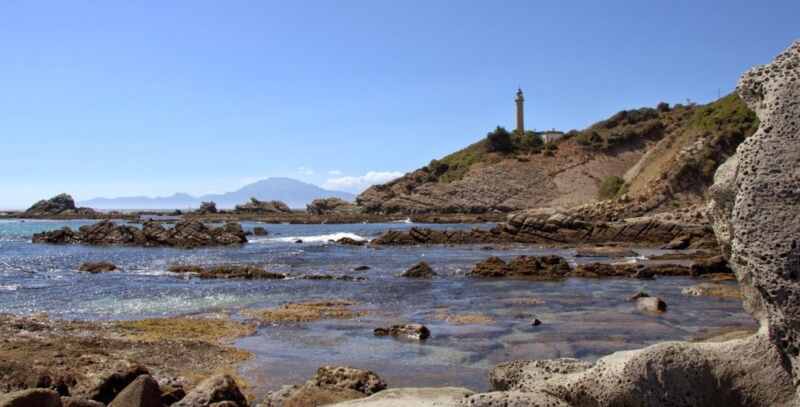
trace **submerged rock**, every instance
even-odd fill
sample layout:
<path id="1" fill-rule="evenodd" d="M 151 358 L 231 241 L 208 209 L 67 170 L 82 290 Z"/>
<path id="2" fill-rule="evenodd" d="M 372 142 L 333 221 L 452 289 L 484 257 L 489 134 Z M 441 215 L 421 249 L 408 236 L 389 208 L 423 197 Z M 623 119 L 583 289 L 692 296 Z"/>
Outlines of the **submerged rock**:
<path id="1" fill-rule="evenodd" d="M 646 297 L 640 297 L 636 299 L 636 306 L 639 311 L 651 313 L 662 313 L 667 311 L 667 304 L 660 297 L 654 297 L 648 296 Z"/>
<path id="2" fill-rule="evenodd" d="M 357 311 L 351 308 L 356 304 L 352 301 L 336 300 L 324 300 L 322 301 L 312 301 L 300 303 L 293 303 L 285 304 L 279 307 L 265 310 L 248 310 L 246 314 L 257 319 L 262 322 L 269 323 L 303 323 L 326 319 L 352 319 L 366 314 L 362 311 Z"/>
<path id="3" fill-rule="evenodd" d="M 545 280 L 562 279 L 572 270 L 567 261 L 559 256 L 543 256 L 539 257 L 531 256 L 519 256 L 511 259 L 508 263 L 497 257 L 493 256 L 477 264 L 468 275 L 475 277 L 522 277 Z"/>
<path id="4" fill-rule="evenodd" d="M 407 270 L 401 274 L 401 277 L 412 278 L 418 278 L 429 279 L 434 277 L 437 275 L 430 266 L 427 262 L 421 261 Z"/>
<path id="5" fill-rule="evenodd" d="M 286 278 L 286 274 L 270 272 L 260 267 L 249 265 L 220 265 L 210 266 L 188 265 L 171 265 L 168 269 L 170 272 L 182 274 L 183 273 L 191 273 L 202 279 L 245 279 L 249 280 L 258 279 L 282 279 Z"/>
<path id="6" fill-rule="evenodd" d="M 610 258 L 633 257 L 637 257 L 640 255 L 633 250 L 621 247 L 609 246 L 598 246 L 594 247 L 582 247 L 576 249 L 576 257 L 606 257 Z"/>
<path id="7" fill-rule="evenodd" d="M 386 328 L 376 328 L 373 332 L 375 336 L 390 336 L 401 339 L 420 340 L 426 340 L 430 335 L 430 331 L 424 325 L 418 324 L 407 324 L 403 325 L 396 325 Z"/>
<path id="8" fill-rule="evenodd" d="M 108 262 L 85 262 L 80 265 L 79 270 L 83 272 L 94 273 L 109 272 L 117 270 L 117 266 L 112 263 Z"/>
<path id="9" fill-rule="evenodd" d="M 253 235 L 256 236 L 266 236 L 268 235 L 268 231 L 263 227 L 258 226 L 253 228 Z"/>
<path id="10" fill-rule="evenodd" d="M 708 283 L 701 283 L 696 285 L 682 289 L 682 294 L 692 296 L 705 296 L 729 299 L 741 299 L 742 297 L 738 286 L 730 284 Z"/>

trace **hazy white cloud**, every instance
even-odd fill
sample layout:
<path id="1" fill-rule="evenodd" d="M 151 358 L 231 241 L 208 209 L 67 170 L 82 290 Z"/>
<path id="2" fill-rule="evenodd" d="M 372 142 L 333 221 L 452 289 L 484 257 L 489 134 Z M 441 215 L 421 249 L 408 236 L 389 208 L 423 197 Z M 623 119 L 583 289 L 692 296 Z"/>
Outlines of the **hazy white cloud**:
<path id="1" fill-rule="evenodd" d="M 315 174 L 314 170 L 312 168 L 301 166 L 302 167 L 298 167 L 297 171 L 300 175 L 305 176 L 311 176 Z"/>
<path id="2" fill-rule="evenodd" d="M 338 190 L 342 190 L 352 192 L 360 192 L 372 185 L 384 183 L 402 176 L 403 172 L 393 171 L 370 171 L 365 174 L 360 176 L 346 176 L 330 178 L 324 182 L 323 187 L 327 189 Z"/>
<path id="3" fill-rule="evenodd" d="M 343 174 L 342 171 L 338 170 L 332 170 L 328 171 L 328 174 L 334 176 L 339 176 Z"/>

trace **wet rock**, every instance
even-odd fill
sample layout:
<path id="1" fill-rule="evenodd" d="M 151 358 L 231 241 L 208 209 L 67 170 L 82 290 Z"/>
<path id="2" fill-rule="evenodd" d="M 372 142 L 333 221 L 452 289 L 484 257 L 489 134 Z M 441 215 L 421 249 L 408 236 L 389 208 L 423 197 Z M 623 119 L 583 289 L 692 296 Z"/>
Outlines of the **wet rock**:
<path id="1" fill-rule="evenodd" d="M 172 405 L 175 407 L 209 407 L 216 403 L 227 401 L 231 402 L 237 407 L 248 407 L 247 400 L 241 392 L 235 380 L 229 375 L 215 375 L 203 381 L 188 393 L 184 398 Z"/>
<path id="2" fill-rule="evenodd" d="M 168 269 L 170 272 L 182 274 L 183 273 L 190 273 L 202 279 L 244 279 L 248 280 L 267 279 L 282 279 L 286 278 L 286 274 L 270 272 L 260 267 L 249 265 L 219 265 L 211 266 L 189 265 L 171 265 Z"/>
<path id="3" fill-rule="evenodd" d="M 135 363 L 123 362 L 115 369 L 100 374 L 94 377 L 87 390 L 77 390 L 76 396 L 98 401 L 107 404 L 114 400 L 120 392 L 137 378 L 142 375 L 149 375 L 149 371 L 144 367 Z"/>
<path id="4" fill-rule="evenodd" d="M 700 276 L 708 274 L 732 274 L 733 272 L 726 261 L 723 256 L 716 256 L 709 258 L 700 260 L 691 265 L 691 274 L 695 276 Z"/>
<path id="5" fill-rule="evenodd" d="M 660 298 L 647 296 L 649 297 L 641 297 L 636 300 L 636 306 L 639 311 L 650 313 L 663 313 L 667 311 L 667 304 Z"/>
<path id="6" fill-rule="evenodd" d="M 85 262 L 80 265 L 79 270 L 83 272 L 94 273 L 109 272 L 117 270 L 117 266 L 112 263 L 108 262 Z"/>
<path id="7" fill-rule="evenodd" d="M 381 391 L 386 388 L 386 384 L 378 375 L 371 371 L 342 366 L 321 366 L 311 379 L 302 385 L 286 386 L 278 391 L 268 394 L 264 401 L 263 405 L 267 407 L 312 407 L 332 404 L 344 401 L 363 398 Z"/>
<path id="8" fill-rule="evenodd" d="M 268 235 L 268 231 L 263 227 L 258 226 L 253 228 L 253 235 L 256 236 L 266 236 Z"/>
<path id="9" fill-rule="evenodd" d="M 348 237 L 343 237 L 335 241 L 336 243 L 341 245 L 358 246 L 362 246 L 366 244 L 366 240 L 358 240 Z"/>
<path id="10" fill-rule="evenodd" d="M 418 278 L 429 279 L 434 277 L 437 275 L 430 266 L 427 262 L 421 261 L 407 270 L 401 274 L 401 277 L 412 278 Z"/>
<path id="11" fill-rule="evenodd" d="M 366 271 L 372 269 L 368 266 L 364 265 L 360 266 L 358 266 L 354 268 L 353 267 L 353 271 Z"/>
<path id="12" fill-rule="evenodd" d="M 284 202 L 275 200 L 271 201 L 261 201 L 253 197 L 246 204 L 237 205 L 233 211 L 235 213 L 252 213 L 257 214 L 280 213 L 285 213 L 283 214 L 291 213 L 291 209 Z"/>
<path id="13" fill-rule="evenodd" d="M 120 392 L 107 407 L 162 407 L 161 396 L 161 391 L 157 382 L 150 375 L 140 375 Z"/>
<path id="14" fill-rule="evenodd" d="M 538 326 L 542 324 L 542 322 L 538 319 L 534 318 L 532 322 L 531 323 L 532 326 Z"/>
<path id="15" fill-rule="evenodd" d="M 610 258 L 633 257 L 637 257 L 640 255 L 633 250 L 621 247 L 609 246 L 598 246 L 594 247 L 584 247 L 576 249 L 576 257 L 605 257 Z"/>
<path id="16" fill-rule="evenodd" d="M 61 399 L 58 393 L 52 390 L 46 389 L 28 389 L 0 395 L 0 407 L 62 407 Z"/>
<path id="17" fill-rule="evenodd" d="M 117 225 L 108 220 L 89 225 L 83 225 L 77 232 L 68 228 L 35 234 L 32 239 L 33 243 L 43 243 L 105 245 L 162 246 L 168 246 L 186 248 L 226 245 L 234 245 L 246 243 L 247 239 L 244 232 L 239 224 L 230 222 L 221 227 L 210 228 L 198 221 L 182 221 L 175 224 L 174 228 L 168 230 L 155 222 L 149 221 L 145 223 L 142 229 L 127 225 Z"/>
<path id="18" fill-rule="evenodd" d="M 468 275 L 475 277 L 521 277 L 545 280 L 552 280 L 564 278 L 572 269 L 564 258 L 557 256 L 543 256 L 539 257 L 531 256 L 519 256 L 511 259 L 508 263 L 497 257 L 493 256 L 486 260 L 477 264 Z"/>
<path id="19" fill-rule="evenodd" d="M 628 301 L 637 301 L 639 300 L 637 299 L 650 297 L 650 295 L 648 293 L 641 291 L 638 292 L 632 295 L 628 298 Z"/>
<path id="20" fill-rule="evenodd" d="M 375 336 L 390 336 L 401 339 L 420 340 L 424 340 L 430 337 L 430 331 L 424 325 L 418 324 L 406 324 L 402 325 L 396 325 L 386 328 L 376 328 L 373 332 Z"/>
<path id="21" fill-rule="evenodd" d="M 693 286 L 682 289 L 682 294 L 692 296 L 704 296 L 728 299 L 741 299 L 742 297 L 738 286 L 730 284 L 706 283 L 701 283 Z"/>
<path id="22" fill-rule="evenodd" d="M 354 302 L 341 300 L 324 300 L 322 301 L 312 301 L 300 303 L 293 303 L 285 304 L 279 307 L 265 310 L 249 310 L 246 314 L 266 323 L 294 323 L 309 322 L 326 319 L 352 319 L 366 314 L 361 311 L 353 310 Z"/>
<path id="23" fill-rule="evenodd" d="M 305 242 L 301 239 L 298 239 L 293 242 L 296 244 L 301 244 Z"/>

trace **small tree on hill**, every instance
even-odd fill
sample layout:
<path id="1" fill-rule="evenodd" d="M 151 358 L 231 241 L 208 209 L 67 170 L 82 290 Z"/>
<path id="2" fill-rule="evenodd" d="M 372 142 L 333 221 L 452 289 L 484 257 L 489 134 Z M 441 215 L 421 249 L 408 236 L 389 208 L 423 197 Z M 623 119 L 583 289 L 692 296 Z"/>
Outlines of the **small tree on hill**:
<path id="1" fill-rule="evenodd" d="M 513 151 L 513 144 L 510 133 L 503 127 L 497 126 L 495 130 L 487 134 L 488 144 L 488 152 L 498 152 L 505 153 Z"/>

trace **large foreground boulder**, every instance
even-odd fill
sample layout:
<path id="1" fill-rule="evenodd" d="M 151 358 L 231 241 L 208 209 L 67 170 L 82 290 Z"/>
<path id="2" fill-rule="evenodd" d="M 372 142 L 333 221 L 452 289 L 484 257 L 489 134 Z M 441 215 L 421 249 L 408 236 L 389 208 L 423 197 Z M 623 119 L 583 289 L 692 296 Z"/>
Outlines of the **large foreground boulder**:
<path id="1" fill-rule="evenodd" d="M 62 407 L 62 405 L 59 394 L 55 391 L 48 389 L 34 388 L 0 395 L 0 407 Z"/>
<path id="2" fill-rule="evenodd" d="M 462 406 L 799 406 L 798 386 L 800 382 L 800 235 L 800 173 L 797 169 L 800 153 L 800 42 L 796 42 L 769 65 L 755 68 L 743 76 L 738 87 L 739 94 L 760 119 L 759 130 L 738 147 L 737 158 L 720 168 L 710 193 L 712 199 L 709 209 L 723 254 L 728 257 L 741 287 L 746 309 L 760 321 L 760 331 L 750 337 L 723 342 L 668 342 L 633 351 L 618 352 L 600 359 L 592 365 L 565 372 L 548 371 L 546 366 L 523 364 L 517 367 L 502 386 L 494 386 L 499 391 L 471 396 L 461 401 Z"/>
<path id="3" fill-rule="evenodd" d="M 230 375 L 220 374 L 211 377 L 203 381 L 188 393 L 179 401 L 171 405 L 174 407 L 208 407 L 217 403 L 228 402 L 226 405 L 233 407 L 248 407 L 248 402 L 240 390 L 235 380 Z"/>
<path id="4" fill-rule="evenodd" d="M 363 398 L 386 389 L 386 383 L 376 374 L 372 371 L 343 366 L 321 366 L 311 379 L 302 385 L 286 386 L 275 392 L 268 394 L 262 405 L 266 407 L 313 407 L 332 404 L 344 401 Z"/>

